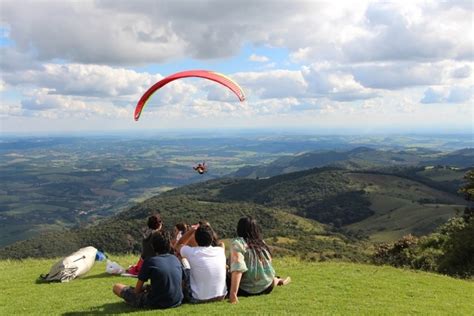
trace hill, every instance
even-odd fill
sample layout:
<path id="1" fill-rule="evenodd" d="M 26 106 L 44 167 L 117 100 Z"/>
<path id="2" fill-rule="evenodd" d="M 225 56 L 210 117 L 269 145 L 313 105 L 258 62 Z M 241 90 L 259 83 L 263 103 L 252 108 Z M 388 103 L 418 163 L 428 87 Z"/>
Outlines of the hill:
<path id="1" fill-rule="evenodd" d="M 137 315 L 151 315 L 161 314 L 172 315 L 195 314 L 219 315 L 248 314 L 294 315 L 345 314 L 379 315 L 384 314 L 447 314 L 466 315 L 471 314 L 474 307 L 472 296 L 474 289 L 474 283 L 435 274 L 405 270 L 384 266 L 374 266 L 334 262 L 316 263 L 301 261 L 294 258 L 274 259 L 275 269 L 279 275 L 290 275 L 293 281 L 288 286 L 275 289 L 270 295 L 247 298 L 240 298 L 240 304 L 234 305 L 224 302 L 194 305 L 186 304 L 174 309 L 161 311 L 157 310 L 137 311 L 123 303 L 120 299 L 112 294 L 111 288 L 114 283 L 134 284 L 134 279 L 106 275 L 105 264 L 98 262 L 86 276 L 67 283 L 41 284 L 34 284 L 34 280 L 42 273 L 46 272 L 56 259 L 29 259 L 19 263 L 15 261 L 0 261 L 0 278 L 3 282 L 0 300 L 0 315 L 87 315 L 133 313 Z M 113 257 L 123 265 L 131 263 L 137 258 L 129 256 Z"/>
<path id="2" fill-rule="evenodd" d="M 190 185 L 163 193 L 114 216 L 92 225 L 65 231 L 53 232 L 0 249 L 0 258 L 51 257 L 64 255 L 84 245 L 93 245 L 111 253 L 140 252 L 142 235 L 139 228 L 144 226 L 146 217 L 157 211 L 161 213 L 168 228 L 179 222 L 192 223 L 204 219 L 212 223 L 221 237 L 228 238 L 235 236 L 235 225 L 241 216 L 250 215 L 258 219 L 263 227 L 266 238 L 280 253 L 289 253 L 318 258 L 336 257 L 359 261 L 365 261 L 367 253 L 351 238 L 340 233 L 349 231 L 349 235 L 367 236 L 376 241 L 394 240 L 407 233 L 419 235 L 428 233 L 454 215 L 457 209 L 462 209 L 465 201 L 454 194 L 429 185 L 432 181 L 417 174 L 421 169 L 404 169 L 397 174 L 373 172 L 358 172 L 326 167 L 296 172 L 261 180 L 226 178 Z M 426 183 L 414 180 L 424 178 Z"/>
<path id="3" fill-rule="evenodd" d="M 251 178 L 263 178 L 319 167 L 330 166 L 343 168 L 353 170 L 365 170 L 386 169 L 387 167 L 408 166 L 445 165 L 460 168 L 468 168 L 474 166 L 474 149 L 468 148 L 447 153 L 424 148 L 412 148 L 400 150 L 383 150 L 366 147 L 357 147 L 350 150 L 339 150 L 319 151 L 302 153 L 297 155 L 282 157 L 266 165 L 252 166 L 246 166 L 231 174 L 236 177 Z"/>
<path id="4" fill-rule="evenodd" d="M 403 168 L 392 173 L 371 171 L 359 172 L 326 167 L 286 174 L 266 179 L 226 179 L 209 181 L 203 184 L 186 186 L 166 193 L 165 196 L 180 194 L 215 201 L 244 201 L 272 207 L 278 206 L 303 217 L 314 219 L 320 222 L 345 228 L 363 235 L 369 235 L 374 241 L 385 241 L 397 239 L 408 233 L 419 235 L 427 234 L 454 215 L 457 210 L 462 211 L 466 202 L 455 194 L 464 172 L 452 169 L 447 177 L 440 177 L 447 170 L 441 169 L 434 169 L 427 171 L 423 168 Z M 442 178 L 441 182 L 434 180 L 437 176 Z M 449 181 L 455 181 L 455 186 Z"/>
<path id="5" fill-rule="evenodd" d="M 301 254 L 308 253 L 329 258 L 333 256 L 359 261 L 367 259 L 351 241 L 343 235 L 331 231 L 329 227 L 321 224 L 310 219 L 306 219 L 277 208 L 264 207 L 256 204 L 241 202 L 219 202 L 205 201 L 183 195 L 154 197 L 134 207 L 111 218 L 103 220 L 94 225 L 65 231 L 45 233 L 35 238 L 19 242 L 0 249 L 0 258 L 52 257 L 65 255 L 83 246 L 92 245 L 109 253 L 140 252 L 141 248 L 142 233 L 140 228 L 145 226 L 146 219 L 150 214 L 159 211 L 165 221 L 165 228 L 171 229 L 174 224 L 180 222 L 194 223 L 204 219 L 212 223 L 219 235 L 224 238 L 230 238 L 235 236 L 235 227 L 239 218 L 245 215 L 250 215 L 256 218 L 264 228 L 264 234 L 269 244 L 274 247 L 276 254 Z"/>

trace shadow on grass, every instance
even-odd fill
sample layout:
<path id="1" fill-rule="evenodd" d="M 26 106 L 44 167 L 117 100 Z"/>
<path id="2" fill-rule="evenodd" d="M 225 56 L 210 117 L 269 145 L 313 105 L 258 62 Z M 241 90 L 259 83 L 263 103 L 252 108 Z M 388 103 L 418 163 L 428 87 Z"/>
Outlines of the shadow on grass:
<path id="1" fill-rule="evenodd" d="M 38 284 L 45 284 L 58 283 L 62 283 L 59 281 L 49 281 L 45 280 L 40 277 L 39 277 L 33 281 L 35 282 L 33 283 Z"/>
<path id="2" fill-rule="evenodd" d="M 111 278 L 111 279 L 115 276 L 104 272 L 99 274 L 82 277 L 76 278 L 79 279 L 83 280 L 92 279 Z M 49 281 L 45 280 L 40 277 L 39 277 L 34 281 L 36 285 L 37 284 L 43 284 L 58 283 L 62 283 L 59 281 Z M 73 281 L 75 280 L 70 280 L 70 282 Z"/>
<path id="3" fill-rule="evenodd" d="M 83 280 L 90 279 L 109 278 L 111 278 L 111 279 L 118 276 L 110 274 L 109 273 L 103 272 L 104 273 L 82 277 L 79 278 Z"/>
<path id="4" fill-rule="evenodd" d="M 85 311 L 75 311 L 64 313 L 63 312 L 62 316 L 85 315 L 100 315 L 123 314 L 127 314 L 137 312 L 144 311 L 144 309 L 140 309 L 129 306 L 123 302 L 116 302 L 114 303 L 107 303 L 100 306 L 97 306 L 89 310 Z"/>

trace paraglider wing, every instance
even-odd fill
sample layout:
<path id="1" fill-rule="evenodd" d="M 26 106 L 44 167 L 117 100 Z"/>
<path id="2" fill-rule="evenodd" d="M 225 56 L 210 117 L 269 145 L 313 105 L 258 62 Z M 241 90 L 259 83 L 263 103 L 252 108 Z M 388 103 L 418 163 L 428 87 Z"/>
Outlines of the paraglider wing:
<path id="1" fill-rule="evenodd" d="M 187 71 L 179 72 L 164 78 L 149 88 L 143 95 L 138 102 L 135 110 L 134 117 L 136 121 L 140 118 L 141 113 L 150 97 L 158 90 L 162 87 L 171 82 L 178 79 L 190 77 L 197 77 L 206 79 L 214 81 L 223 85 L 230 89 L 230 90 L 236 94 L 240 101 L 245 101 L 245 96 L 243 91 L 239 85 L 231 79 L 222 74 L 210 71 L 202 70 L 191 70 Z"/>

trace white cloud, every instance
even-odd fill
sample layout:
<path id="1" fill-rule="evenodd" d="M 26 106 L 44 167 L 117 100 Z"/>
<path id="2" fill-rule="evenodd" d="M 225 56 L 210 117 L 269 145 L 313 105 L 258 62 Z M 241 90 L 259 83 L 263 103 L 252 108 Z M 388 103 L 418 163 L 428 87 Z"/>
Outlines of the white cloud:
<path id="1" fill-rule="evenodd" d="M 473 95 L 473 87 L 462 87 L 456 86 L 458 87 L 452 87 L 449 92 L 447 96 L 446 101 L 449 103 L 462 103 L 472 99 Z"/>
<path id="2" fill-rule="evenodd" d="M 444 92 L 439 90 L 432 87 L 430 87 L 424 92 L 424 96 L 423 97 L 420 101 L 422 103 L 428 104 L 429 103 L 441 103 L 445 99 L 444 94 Z"/>
<path id="3" fill-rule="evenodd" d="M 12 104 L 5 102 L 1 102 L 0 105 L 0 118 L 14 117 L 23 115 L 23 111 L 20 104 Z"/>
<path id="4" fill-rule="evenodd" d="M 243 2 L 238 5 L 225 1 L 208 1 L 195 6 L 187 1 L 100 1 L 86 0 L 78 2 L 3 0 L 1 20 L 10 30 L 10 36 L 22 51 L 33 49 L 41 60 L 63 59 L 81 63 L 128 64 L 162 62 L 186 56 L 201 59 L 228 57 L 237 54 L 245 43 L 263 44 L 288 48 L 295 59 L 304 60 L 311 62 L 323 60 L 356 61 L 457 59 L 472 59 L 472 6 L 446 6 L 441 3 L 419 2 L 409 3 L 360 1 L 356 2 L 264 1 Z"/>
<path id="5" fill-rule="evenodd" d="M 337 115 L 379 120 L 378 115 L 388 115 L 402 123 L 409 116 L 422 121 L 426 108 L 430 108 L 429 116 L 450 114 L 473 101 L 474 57 L 472 18 L 473 6 L 462 1 L 440 2 L 414 1 L 407 3 L 379 1 L 340 1 L 336 2 L 244 0 L 237 5 L 233 2 L 212 0 L 192 4 L 188 1 L 157 1 L 139 0 L 27 1 L 3 0 L 0 12 L 0 31 L 9 41 L 0 48 L 1 96 L 23 95 L 22 100 L 2 99 L 0 115 L 69 118 L 107 117 L 129 119 L 137 100 L 148 87 L 163 76 L 131 69 L 123 65 L 136 67 L 151 64 L 157 69 L 169 61 L 174 62 L 172 68 L 182 60 L 212 65 L 215 60 L 237 63 L 247 60 L 255 63 L 252 71 L 242 71 L 229 75 L 241 85 L 249 100 L 241 104 L 229 90 L 206 80 L 189 79 L 172 82 L 153 96 L 146 109 L 145 120 L 169 118 L 171 122 L 180 123 L 186 116 L 203 117 L 202 124 L 226 122 L 226 118 L 241 119 L 244 125 L 262 115 L 269 120 L 279 115 L 289 120 L 317 114 L 344 124 L 351 123 L 351 119 L 339 119 Z M 272 47 L 288 52 L 287 61 L 272 57 Z M 423 106 L 419 103 L 437 103 L 436 107 Z M 258 53 L 248 51 L 248 47 L 259 47 Z"/>
<path id="6" fill-rule="evenodd" d="M 357 81 L 351 73 L 326 63 L 324 64 L 314 64 L 308 67 L 303 67 L 303 74 L 308 86 L 308 94 L 319 97 L 327 97 L 334 100 L 343 101 L 350 101 L 375 97 L 376 93 L 370 89 L 366 88 Z"/>
<path id="7" fill-rule="evenodd" d="M 469 65 L 465 65 L 457 68 L 452 71 L 452 77 L 455 78 L 467 78 L 471 76 L 472 72 L 472 70 L 470 66 Z"/>
<path id="8" fill-rule="evenodd" d="M 15 1 L 2 1 L 1 20 L 11 28 L 10 37 L 23 52 L 32 49 L 40 60 L 51 60 L 56 58 L 85 63 L 124 64 L 139 62 L 151 62 L 162 61 L 177 56 L 182 56 L 186 43 L 176 35 L 170 27 L 169 22 L 160 18 L 156 19 L 151 15 L 115 10 L 98 6 L 100 1 L 85 0 L 80 2 L 68 1 L 23 1 L 19 3 Z"/>
<path id="9" fill-rule="evenodd" d="M 264 63 L 269 61 L 269 59 L 268 57 L 254 54 L 251 54 L 248 60 L 254 62 Z"/>
<path id="10" fill-rule="evenodd" d="M 37 69 L 41 68 L 41 64 L 35 61 L 33 55 L 29 52 L 25 52 L 19 51 L 11 47 L 0 47 L 0 69 L 1 73 L 8 72 L 22 71 L 32 69 Z"/>
<path id="11" fill-rule="evenodd" d="M 246 91 L 249 96 L 257 96 L 264 99 L 269 98 L 275 98 L 296 97 L 304 95 L 307 87 L 307 84 L 303 77 L 302 73 L 300 71 L 280 70 L 269 70 L 271 71 L 257 72 L 252 72 L 238 73 L 232 76 L 234 77 Z"/>
<path id="12" fill-rule="evenodd" d="M 108 66 L 92 65 L 70 64 L 46 64 L 40 69 L 36 70 L 18 71 L 4 74 L 4 78 L 9 84 L 16 85 L 23 85 L 27 84 L 51 89 L 50 93 L 69 95 L 98 96 L 112 96 L 137 95 L 156 81 L 163 77 L 159 75 L 152 75 L 145 73 L 138 73 L 132 70 L 128 70 L 121 68 L 113 68 Z"/>
<path id="13" fill-rule="evenodd" d="M 92 100 L 88 98 L 74 97 L 54 94 L 50 94 L 48 89 L 38 89 L 32 91 L 30 96 L 22 100 L 19 105 L 14 105 L 9 107 L 10 110 L 14 109 L 14 113 L 26 116 L 32 116 L 55 119 L 73 117 L 86 119 L 98 116 L 105 118 L 131 118 L 132 109 L 131 105 L 127 108 L 117 107 L 108 101 Z"/>
<path id="14" fill-rule="evenodd" d="M 430 63 L 399 63 L 389 62 L 391 63 L 374 63 L 366 65 L 356 66 L 352 67 L 352 71 L 356 80 L 366 87 L 381 89 L 398 89 L 406 87 L 429 85 L 437 84 L 441 83 L 442 77 L 442 66 Z"/>
<path id="15" fill-rule="evenodd" d="M 474 95 L 473 91 L 474 87 L 472 86 L 468 87 L 462 86 L 453 86 L 451 87 L 430 87 L 426 89 L 422 98 L 420 102 L 425 104 L 438 103 L 459 103 L 472 102 Z"/>

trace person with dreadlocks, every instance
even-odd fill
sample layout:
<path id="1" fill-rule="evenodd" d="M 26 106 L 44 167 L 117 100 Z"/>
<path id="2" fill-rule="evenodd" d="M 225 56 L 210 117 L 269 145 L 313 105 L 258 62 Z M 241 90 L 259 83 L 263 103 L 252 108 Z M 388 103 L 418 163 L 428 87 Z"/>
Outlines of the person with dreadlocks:
<path id="1" fill-rule="evenodd" d="M 239 236 L 232 241 L 230 262 L 231 282 L 229 297 L 229 302 L 233 304 L 238 303 L 238 296 L 249 296 L 267 294 L 271 293 L 275 286 L 282 286 L 288 284 L 291 280 L 290 276 L 284 279 L 275 276 L 275 272 L 272 266 L 272 258 L 270 249 L 263 240 L 260 228 L 256 220 L 250 217 L 244 217 L 239 220 L 237 227 L 237 235 Z"/>

